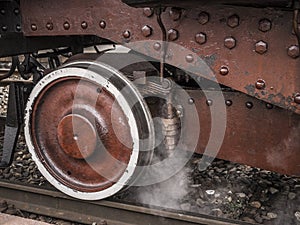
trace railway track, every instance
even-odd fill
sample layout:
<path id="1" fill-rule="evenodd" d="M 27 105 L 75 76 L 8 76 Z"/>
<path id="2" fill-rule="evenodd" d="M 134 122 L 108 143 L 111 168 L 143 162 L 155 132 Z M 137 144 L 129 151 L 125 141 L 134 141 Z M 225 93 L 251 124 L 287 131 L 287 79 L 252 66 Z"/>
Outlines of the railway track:
<path id="1" fill-rule="evenodd" d="M 157 208 L 150 208 L 143 206 L 138 206 L 109 200 L 95 201 L 80 201 L 69 197 L 57 191 L 49 189 L 42 189 L 42 188 L 0 181 L 0 198 L 15 206 L 18 209 L 29 212 L 58 218 L 68 220 L 75 222 L 90 224 L 94 222 L 104 225 L 146 225 L 170 224 L 175 225 L 190 225 L 194 224 L 207 225 L 237 225 L 239 224 L 248 225 L 253 223 L 248 223 L 211 217 L 206 215 L 187 215 L 182 212 L 168 211 Z"/>

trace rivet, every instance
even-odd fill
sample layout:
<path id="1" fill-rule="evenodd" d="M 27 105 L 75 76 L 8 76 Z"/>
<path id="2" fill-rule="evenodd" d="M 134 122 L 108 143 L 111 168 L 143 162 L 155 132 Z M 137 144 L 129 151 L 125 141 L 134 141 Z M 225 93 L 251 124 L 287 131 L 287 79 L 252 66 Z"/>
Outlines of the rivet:
<path id="1" fill-rule="evenodd" d="M 297 45 L 293 45 L 289 47 L 288 50 L 288 55 L 293 58 L 298 58 L 299 56 L 299 47 Z"/>
<path id="2" fill-rule="evenodd" d="M 173 21 L 176 21 L 180 19 L 182 12 L 180 8 L 172 7 L 169 12 L 169 15 Z"/>
<path id="3" fill-rule="evenodd" d="M 21 31 L 21 25 L 19 24 L 16 25 L 16 30 L 19 31 Z"/>
<path id="4" fill-rule="evenodd" d="M 255 46 L 255 51 L 260 54 L 264 54 L 267 50 L 268 48 L 267 43 L 263 41 L 260 41 L 256 43 Z"/>
<path id="5" fill-rule="evenodd" d="M 212 106 L 213 105 L 213 101 L 210 99 L 206 100 L 207 107 L 208 106 Z"/>
<path id="6" fill-rule="evenodd" d="M 234 37 L 226 37 L 224 41 L 224 46 L 228 48 L 229 49 L 233 49 L 236 45 L 236 41 Z"/>
<path id="7" fill-rule="evenodd" d="M 70 29 L 70 25 L 69 22 L 65 22 L 63 25 L 63 26 L 65 30 L 69 30 Z"/>
<path id="8" fill-rule="evenodd" d="M 147 7 L 143 9 L 143 13 L 145 16 L 150 17 L 153 15 L 154 11 L 152 8 Z"/>
<path id="9" fill-rule="evenodd" d="M 185 58 L 188 63 L 189 63 L 193 62 L 194 58 L 193 55 L 189 54 L 185 57 Z"/>
<path id="10" fill-rule="evenodd" d="M 5 14 L 5 10 L 3 9 L 1 9 L 0 12 L 3 16 Z"/>
<path id="11" fill-rule="evenodd" d="M 227 25 L 232 28 L 234 28 L 238 26 L 239 24 L 239 22 L 240 20 L 238 15 L 234 14 L 235 15 L 230 15 L 232 16 L 228 17 L 227 21 Z"/>
<path id="12" fill-rule="evenodd" d="M 144 37 L 149 37 L 152 33 L 152 28 L 150 26 L 146 25 L 142 27 L 142 33 Z"/>
<path id="13" fill-rule="evenodd" d="M 225 103 L 227 106 L 231 106 L 232 105 L 232 101 L 230 100 L 226 100 Z"/>
<path id="14" fill-rule="evenodd" d="M 267 103 L 266 106 L 267 109 L 272 109 L 273 107 L 273 105 L 269 103 Z"/>
<path id="15" fill-rule="evenodd" d="M 1 27 L 2 31 L 7 31 L 8 29 L 9 28 L 5 25 L 4 25 Z"/>
<path id="16" fill-rule="evenodd" d="M 130 35 L 130 31 L 127 30 L 123 32 L 123 37 L 125 38 L 129 38 L 131 34 Z"/>
<path id="17" fill-rule="evenodd" d="M 105 29 L 106 25 L 106 22 L 103 20 L 102 19 L 99 23 L 100 28 Z"/>
<path id="18" fill-rule="evenodd" d="M 264 89 L 266 85 L 264 80 L 262 79 L 258 79 L 255 84 L 255 87 L 258 89 Z"/>
<path id="19" fill-rule="evenodd" d="M 203 25 L 207 23 L 208 21 L 209 23 L 209 14 L 207 12 L 201 11 L 203 12 L 199 13 L 198 18 L 198 22 Z"/>
<path id="20" fill-rule="evenodd" d="M 294 102 L 298 104 L 300 104 L 300 93 L 296 93 L 294 97 Z"/>
<path id="21" fill-rule="evenodd" d="M 194 99 L 193 98 L 189 98 L 188 101 L 189 104 L 194 104 Z"/>
<path id="22" fill-rule="evenodd" d="M 206 35 L 205 33 L 201 32 L 199 34 L 198 32 L 195 36 L 195 40 L 198 44 L 202 44 L 206 43 L 207 40 Z"/>
<path id="23" fill-rule="evenodd" d="M 31 29 L 32 31 L 36 31 L 37 29 L 37 25 L 35 24 L 31 24 Z"/>
<path id="24" fill-rule="evenodd" d="M 20 10 L 17 8 L 14 9 L 14 14 L 17 15 L 20 13 Z"/>
<path id="25" fill-rule="evenodd" d="M 170 29 L 168 32 L 168 40 L 173 41 L 177 40 L 178 38 L 178 31 L 174 29 Z"/>
<path id="26" fill-rule="evenodd" d="M 229 70 L 227 66 L 221 66 L 220 70 L 220 74 L 224 76 L 228 74 L 229 72 Z"/>
<path id="27" fill-rule="evenodd" d="M 158 51 L 159 50 L 161 49 L 161 44 L 157 42 L 155 44 L 154 42 L 153 48 Z"/>
<path id="28" fill-rule="evenodd" d="M 46 28 L 49 30 L 53 30 L 53 23 L 49 22 L 46 24 Z"/>
<path id="29" fill-rule="evenodd" d="M 246 102 L 246 107 L 250 109 L 253 108 L 253 103 L 251 102 Z"/>
<path id="30" fill-rule="evenodd" d="M 88 26 L 87 22 L 83 21 L 81 24 L 82 29 L 87 29 L 88 27 Z"/>
<path id="31" fill-rule="evenodd" d="M 270 20 L 268 19 L 261 19 L 259 22 L 259 30 L 263 32 L 267 32 L 267 31 L 271 30 L 272 24 Z"/>

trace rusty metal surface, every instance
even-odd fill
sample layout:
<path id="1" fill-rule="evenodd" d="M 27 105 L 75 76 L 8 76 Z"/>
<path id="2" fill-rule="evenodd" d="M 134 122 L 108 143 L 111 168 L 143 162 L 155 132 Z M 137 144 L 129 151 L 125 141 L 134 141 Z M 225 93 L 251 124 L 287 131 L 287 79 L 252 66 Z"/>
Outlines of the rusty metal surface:
<path id="1" fill-rule="evenodd" d="M 65 185 L 79 191 L 92 192 L 106 189 L 118 181 L 124 172 L 132 154 L 132 149 L 126 146 L 132 146 L 132 140 L 125 115 L 113 96 L 105 88 L 86 80 L 81 80 L 77 77 L 71 77 L 67 78 L 61 78 L 50 84 L 40 93 L 35 102 L 32 113 L 31 135 L 35 146 L 35 150 L 38 156 L 52 176 Z M 111 124 L 117 118 L 125 122 Z M 80 84 L 80 93 L 78 93 L 77 88 Z M 126 145 L 122 142 L 119 140 L 126 140 Z M 115 133 L 116 129 L 118 132 L 118 137 Z M 116 164 L 116 160 L 121 163 Z"/>
<path id="2" fill-rule="evenodd" d="M 223 92 L 227 109 L 227 122 L 226 131 L 223 143 L 217 157 L 235 162 L 241 163 L 278 172 L 283 174 L 300 175 L 300 116 L 292 113 L 287 110 L 276 107 L 239 92 Z M 211 110 L 214 103 L 213 99 L 207 99 L 201 91 L 193 90 L 187 91 L 194 101 L 198 111 L 201 131 L 200 132 L 198 144 L 196 151 L 199 153 L 203 153 L 210 138 L 214 139 L 216 137 L 210 137 L 211 127 Z M 186 140 L 189 140 L 189 134 L 193 133 L 194 129 L 194 123 L 185 118 L 186 129 L 184 133 Z"/>
<path id="3" fill-rule="evenodd" d="M 297 95 L 300 91 L 299 60 L 299 49 L 297 45 L 297 40 L 292 30 L 292 24 L 293 12 L 267 8 L 256 8 L 216 5 L 197 7 L 197 1 L 193 1 L 192 8 L 178 9 L 167 8 L 161 17 L 167 30 L 169 41 L 179 44 L 192 51 L 206 61 L 215 74 L 218 82 L 227 86 L 268 102 L 300 114 L 300 107 Z M 21 0 L 21 8 L 24 32 L 28 37 L 35 36 L 73 35 L 93 34 L 120 43 L 129 43 L 142 40 L 161 40 L 161 32 L 156 20 L 155 14 L 151 8 L 138 9 L 130 7 L 118 0 L 106 0 L 100 1 L 92 0 L 82 1 L 78 0 L 72 1 L 63 1 Z M 170 49 L 174 56 L 166 62 L 174 65 L 178 59 L 182 67 L 190 66 L 193 60 L 190 55 L 184 55 L 185 53 Z M 158 44 L 138 50 L 144 53 L 160 57 Z M 263 79 L 264 84 L 260 85 Z"/>

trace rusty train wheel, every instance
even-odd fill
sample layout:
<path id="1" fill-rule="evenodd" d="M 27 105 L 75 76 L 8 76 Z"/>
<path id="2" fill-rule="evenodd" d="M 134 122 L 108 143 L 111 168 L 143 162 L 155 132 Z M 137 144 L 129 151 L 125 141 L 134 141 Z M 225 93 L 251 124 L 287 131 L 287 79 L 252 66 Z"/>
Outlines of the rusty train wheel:
<path id="1" fill-rule="evenodd" d="M 150 113 L 142 97 L 132 83 L 125 78 L 121 73 L 105 64 L 87 61 L 79 61 L 67 65 L 63 68 L 52 72 L 46 76 L 34 87 L 27 104 L 25 120 L 25 133 L 26 141 L 33 158 L 41 172 L 50 183 L 63 192 L 73 197 L 88 200 L 98 200 L 115 194 L 131 182 L 138 176 L 142 164 L 149 162 L 154 144 L 154 131 Z"/>

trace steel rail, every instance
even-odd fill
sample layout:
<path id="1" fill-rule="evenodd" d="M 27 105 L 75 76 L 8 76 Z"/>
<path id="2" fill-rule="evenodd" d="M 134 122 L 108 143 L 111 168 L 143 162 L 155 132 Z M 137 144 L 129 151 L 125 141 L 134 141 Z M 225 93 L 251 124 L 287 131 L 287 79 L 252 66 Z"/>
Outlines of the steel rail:
<path id="1" fill-rule="evenodd" d="M 108 200 L 96 201 L 81 201 L 67 196 L 60 192 L 50 189 L 43 189 L 40 187 L 27 186 L 27 185 L 11 183 L 4 181 L 0 181 L 0 199 L 4 200 L 21 210 L 29 212 L 77 222 L 90 224 L 93 222 L 97 222 L 97 224 L 110 225 L 157 225 L 161 224 L 182 225 L 190 225 L 194 224 L 207 225 L 237 225 L 241 224 L 248 225 L 252 223 L 242 222 L 216 218 L 206 215 L 187 215 L 182 213 L 174 212 L 158 209 L 149 208 L 142 206 L 131 205 L 127 204 Z"/>

